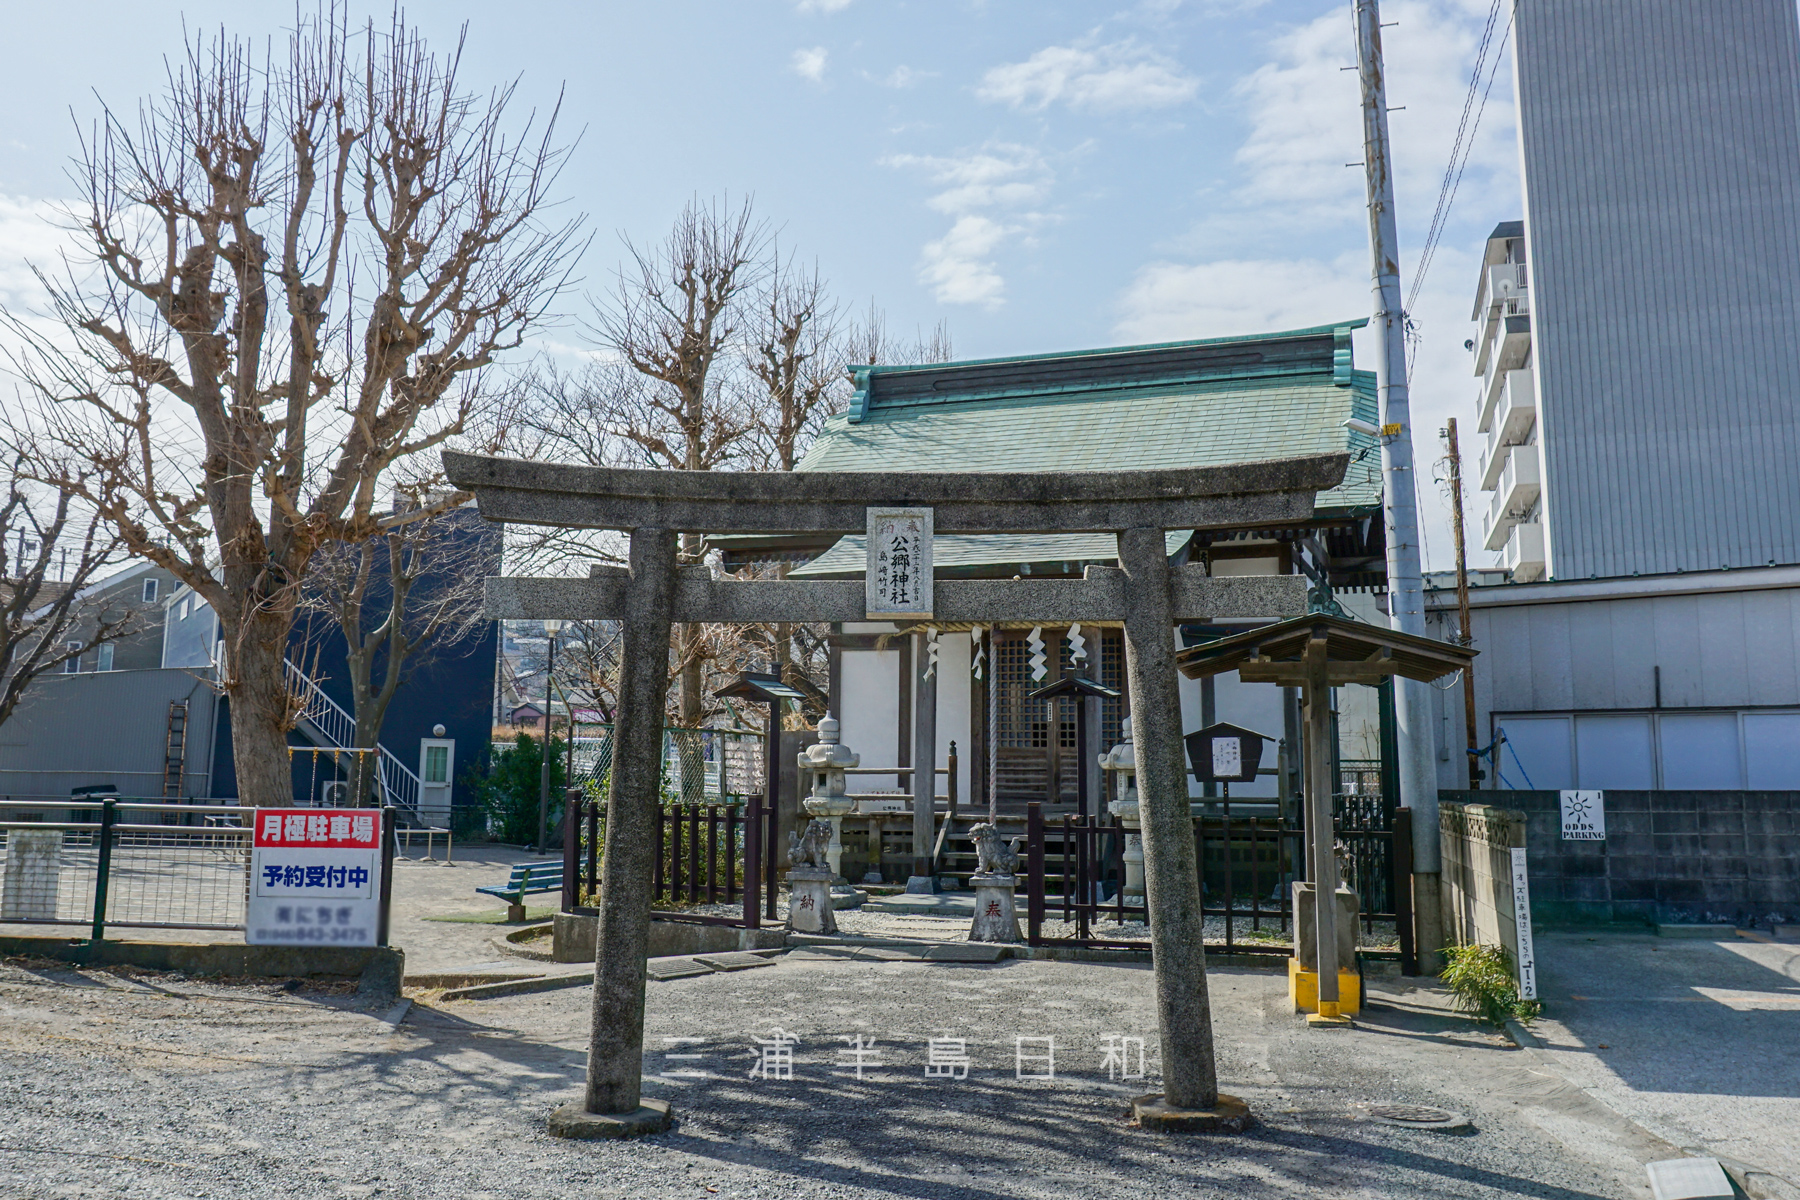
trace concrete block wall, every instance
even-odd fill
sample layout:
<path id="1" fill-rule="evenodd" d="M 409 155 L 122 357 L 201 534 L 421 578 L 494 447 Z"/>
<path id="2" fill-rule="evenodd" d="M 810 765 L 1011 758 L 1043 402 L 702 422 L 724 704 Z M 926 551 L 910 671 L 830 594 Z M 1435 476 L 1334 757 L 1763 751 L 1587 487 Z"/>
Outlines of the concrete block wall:
<path id="1" fill-rule="evenodd" d="M 1513 891 L 1511 849 L 1525 846 L 1528 820 L 1522 811 L 1477 804 L 1440 803 L 1440 826 L 1442 911 L 1446 941 L 1458 944 L 1501 945 L 1517 964 L 1519 939 Z"/>
<path id="2" fill-rule="evenodd" d="M 1605 841 L 1562 841 L 1558 791 L 1440 791 L 1440 804 L 1500 803 L 1525 813 L 1528 868 L 1534 914 L 1539 921 L 1733 922 L 1742 926 L 1790 923 L 1800 919 L 1800 791 L 1605 791 Z"/>

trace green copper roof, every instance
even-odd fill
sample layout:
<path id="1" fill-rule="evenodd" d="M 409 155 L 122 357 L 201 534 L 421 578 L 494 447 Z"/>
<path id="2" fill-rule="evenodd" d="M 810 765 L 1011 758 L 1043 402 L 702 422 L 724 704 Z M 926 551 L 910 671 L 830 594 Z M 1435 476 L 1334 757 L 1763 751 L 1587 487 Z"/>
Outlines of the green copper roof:
<path id="1" fill-rule="evenodd" d="M 1206 466 L 1350 450 L 1353 460 L 1343 484 L 1317 497 L 1322 513 L 1375 507 L 1380 501 L 1379 457 L 1374 438 L 1344 428 L 1348 417 L 1377 421 L 1375 376 L 1352 367 L 1349 336 L 1359 321 L 1265 335 L 923 366 L 854 368 L 858 389 L 849 412 L 833 415 L 797 471 L 1104 471 Z M 1012 538 L 943 536 L 935 539 L 938 566 L 946 568 L 1115 558 L 1111 535 Z M 796 574 L 826 575 L 861 572 L 861 540 L 848 538 Z M 1171 551 L 1186 538 L 1171 533 Z"/>

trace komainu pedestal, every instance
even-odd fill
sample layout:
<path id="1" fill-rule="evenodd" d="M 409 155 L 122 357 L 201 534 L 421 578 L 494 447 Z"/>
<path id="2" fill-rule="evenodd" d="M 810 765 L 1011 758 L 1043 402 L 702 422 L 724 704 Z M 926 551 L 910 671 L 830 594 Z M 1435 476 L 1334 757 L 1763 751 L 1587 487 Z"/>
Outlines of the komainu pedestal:
<path id="1" fill-rule="evenodd" d="M 788 927 L 795 932 L 828 934 L 837 932 L 831 892 L 833 873 L 828 867 L 796 866 L 789 871 L 789 880 L 791 885 Z"/>
<path id="2" fill-rule="evenodd" d="M 1023 940 L 1017 918 L 1015 900 L 1017 876 L 1012 874 L 976 873 L 971 878 L 976 898 L 976 909 L 968 940 L 975 942 L 1017 943 Z"/>

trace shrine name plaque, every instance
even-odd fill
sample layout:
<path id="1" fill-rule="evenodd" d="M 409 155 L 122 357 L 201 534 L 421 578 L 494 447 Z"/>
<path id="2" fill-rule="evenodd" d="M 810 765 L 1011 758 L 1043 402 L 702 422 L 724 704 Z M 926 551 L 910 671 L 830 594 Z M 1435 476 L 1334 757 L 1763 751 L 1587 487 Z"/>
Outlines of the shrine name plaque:
<path id="1" fill-rule="evenodd" d="M 933 510 L 929 508 L 871 508 L 867 511 L 866 616 L 870 619 L 929 619 L 933 614 Z"/>

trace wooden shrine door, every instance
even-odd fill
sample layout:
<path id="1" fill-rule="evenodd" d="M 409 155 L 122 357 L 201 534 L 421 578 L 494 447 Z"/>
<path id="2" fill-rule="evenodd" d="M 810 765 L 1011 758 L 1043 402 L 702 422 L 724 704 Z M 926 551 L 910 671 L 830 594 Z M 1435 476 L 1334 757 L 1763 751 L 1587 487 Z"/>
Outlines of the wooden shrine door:
<path id="1" fill-rule="evenodd" d="M 1086 765 L 1090 771 L 1090 797 L 1100 797 L 1092 762 L 1099 752 L 1117 743 L 1125 700 L 1102 702 L 1098 727 L 1090 735 L 1090 747 L 1079 747 L 1076 702 L 1070 698 L 1051 702 L 1025 700 L 1028 693 L 1071 670 L 1124 691 L 1123 639 L 1121 630 L 1087 627 L 1080 629 L 1080 646 L 1071 643 L 1068 627 L 1047 627 L 1038 632 L 1045 661 L 1042 676 L 1033 677 L 1031 629 L 995 630 L 993 646 L 994 682 L 994 766 L 999 811 L 1021 816 L 1027 802 L 1042 802 L 1046 817 L 1075 811 L 1078 772 Z"/>

